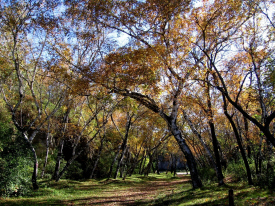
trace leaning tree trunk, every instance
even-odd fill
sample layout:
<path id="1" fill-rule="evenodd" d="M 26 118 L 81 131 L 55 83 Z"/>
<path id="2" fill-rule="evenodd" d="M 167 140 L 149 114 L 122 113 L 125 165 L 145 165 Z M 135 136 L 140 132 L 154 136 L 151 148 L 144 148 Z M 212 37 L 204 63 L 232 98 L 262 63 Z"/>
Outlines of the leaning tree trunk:
<path id="1" fill-rule="evenodd" d="M 114 179 L 116 179 L 120 168 L 126 152 L 127 144 L 127 138 L 126 140 L 127 136 L 125 139 L 126 139 L 123 144 L 122 148 L 122 152 L 118 162 L 118 164 L 115 172 Z"/>
<path id="2" fill-rule="evenodd" d="M 57 181 L 55 182 L 58 182 L 66 171 L 67 171 L 69 167 L 74 161 L 83 151 L 84 150 L 80 150 L 79 152 L 70 158 L 70 160 L 68 160 L 66 164 L 59 174 L 58 175 L 55 180 Z"/>
<path id="3" fill-rule="evenodd" d="M 171 131 L 185 157 L 187 161 L 188 166 L 190 171 L 192 182 L 193 187 L 194 189 L 202 187 L 202 183 L 198 172 L 196 162 L 194 157 L 191 151 L 184 138 L 183 138 L 180 130 L 174 121 L 167 119 L 166 121 L 168 122 L 170 131 Z"/>
<path id="4" fill-rule="evenodd" d="M 112 92 L 117 93 L 126 97 L 130 97 L 138 101 L 152 111 L 159 114 L 167 123 L 168 127 L 170 131 L 173 135 L 177 142 L 184 155 L 187 160 L 188 166 L 189 166 L 192 180 L 192 184 L 194 189 L 202 187 L 202 183 L 197 170 L 197 167 L 195 159 L 190 149 L 185 140 L 182 136 L 180 129 L 177 127 L 176 122 L 179 106 L 179 100 L 181 92 L 183 88 L 184 79 L 178 78 L 178 83 L 177 88 L 175 91 L 173 99 L 172 110 L 170 116 L 164 113 L 162 109 L 155 103 L 155 101 L 146 95 L 143 95 L 139 93 L 133 92 L 129 92 L 129 90 L 125 89 L 126 90 L 121 90 L 117 88 L 112 88 Z"/>
<path id="5" fill-rule="evenodd" d="M 252 180 L 250 168 L 246 157 L 245 151 L 242 144 L 241 139 L 236 126 L 232 118 L 233 117 L 229 115 L 227 111 L 224 111 L 224 112 L 230 123 L 233 129 L 238 145 L 240 149 L 241 153 L 245 166 L 247 174 L 248 182 L 249 185 L 253 185 L 253 181 Z"/>
<path id="6" fill-rule="evenodd" d="M 245 144 L 247 144 L 246 149 L 247 147 L 247 154 L 248 158 L 251 158 L 251 144 L 249 136 L 249 132 L 248 121 L 243 115 L 244 125 L 245 136 L 244 134 L 247 143 Z"/>
<path id="7" fill-rule="evenodd" d="M 101 142 L 97 157 L 97 158 L 94 164 L 92 171 L 90 175 L 90 179 L 92 179 L 94 175 L 95 170 L 100 159 L 103 148 L 103 144 L 105 139 L 105 133 L 104 135 L 101 139 Z"/>
<path id="8" fill-rule="evenodd" d="M 131 119 L 132 117 L 127 115 L 127 122 L 126 127 L 125 136 L 123 140 L 122 147 L 122 152 L 118 162 L 118 164 L 115 172 L 114 179 L 116 179 L 120 168 L 125 154 L 127 149 L 127 145 L 129 132 L 131 125 Z"/>
<path id="9" fill-rule="evenodd" d="M 205 142 L 204 141 L 202 137 L 199 133 L 195 128 L 192 121 L 191 121 L 187 115 L 187 114 L 183 109 L 182 113 L 183 112 L 184 119 L 186 120 L 192 131 L 199 139 L 203 146 L 203 147 L 205 150 L 209 158 L 211 166 L 213 167 L 215 171 L 217 176 L 218 176 L 218 174 L 217 167 L 211 152 L 209 148 Z"/>
<path id="10" fill-rule="evenodd" d="M 129 147 L 127 147 L 126 153 L 125 157 L 126 155 L 126 158 L 120 169 L 120 178 L 121 178 L 125 179 L 127 174 L 127 171 L 124 170 L 127 170 L 127 166 L 130 158 L 130 154 Z M 125 172 L 125 176 L 124 174 Z"/>
<path id="11" fill-rule="evenodd" d="M 133 160 L 130 164 L 129 173 L 128 173 L 130 177 L 134 172 L 135 168 L 137 168 L 137 167 L 140 161 L 141 162 L 142 162 L 144 154 L 144 152 L 141 159 L 139 161 L 138 158 L 141 150 L 139 150 L 138 154 L 136 154 L 134 159 Z"/>
<path id="12" fill-rule="evenodd" d="M 109 172 L 107 176 L 108 179 L 110 179 L 114 165 L 118 157 L 121 147 L 121 146 L 120 144 L 117 150 L 116 154 L 111 164 Z"/>

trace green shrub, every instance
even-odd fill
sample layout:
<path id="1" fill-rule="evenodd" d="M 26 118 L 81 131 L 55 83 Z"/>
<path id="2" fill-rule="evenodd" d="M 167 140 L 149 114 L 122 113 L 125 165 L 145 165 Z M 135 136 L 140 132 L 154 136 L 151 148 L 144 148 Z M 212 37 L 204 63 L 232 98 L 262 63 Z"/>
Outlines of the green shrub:
<path id="1" fill-rule="evenodd" d="M 238 181 L 241 180 L 247 180 L 247 175 L 245 166 L 242 160 L 238 160 L 237 162 L 233 161 L 229 162 L 226 170 L 226 174 L 231 176 L 233 179 Z"/>
<path id="2" fill-rule="evenodd" d="M 4 141 L 2 149 L 0 153 L 0 160 L 1 164 L 0 171 L 0 196 L 17 196 L 26 194 L 30 189 L 31 184 L 32 166 L 31 156 L 29 154 L 27 146 L 22 142 L 21 138 L 17 137 L 14 142 L 10 136 L 10 141 Z"/>
<path id="3" fill-rule="evenodd" d="M 212 167 L 199 167 L 198 169 L 201 180 L 205 183 L 208 183 L 217 182 L 217 177 L 215 171 Z"/>
<path id="4" fill-rule="evenodd" d="M 64 176 L 66 179 L 70 179 L 75 180 L 83 179 L 83 171 L 81 167 L 81 164 L 79 162 L 75 161 L 69 166 L 69 167 L 65 173 Z M 63 169 L 62 167 L 61 170 Z"/>

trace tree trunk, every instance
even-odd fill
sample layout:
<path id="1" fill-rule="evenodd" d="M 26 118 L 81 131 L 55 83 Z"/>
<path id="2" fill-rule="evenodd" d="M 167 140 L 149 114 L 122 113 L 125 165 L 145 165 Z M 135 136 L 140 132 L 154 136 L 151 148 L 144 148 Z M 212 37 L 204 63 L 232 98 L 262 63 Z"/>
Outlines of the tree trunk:
<path id="1" fill-rule="evenodd" d="M 231 125 L 233 129 L 237 142 L 240 149 L 241 153 L 246 169 L 247 174 L 248 182 L 249 185 L 253 185 L 252 177 L 251 176 L 251 172 L 246 156 L 245 151 L 242 144 L 241 139 L 236 126 L 232 118 L 232 116 L 230 116 L 226 110 L 224 112 L 226 116 L 230 122 Z"/>
<path id="2" fill-rule="evenodd" d="M 159 156 L 157 151 L 156 156 L 156 165 L 155 166 L 157 175 L 158 174 L 160 174 L 159 167 Z"/>
<path id="3" fill-rule="evenodd" d="M 130 157 L 129 147 L 127 147 L 125 156 L 126 156 L 125 160 L 122 165 L 120 171 L 120 178 L 124 178 L 122 179 L 126 178 L 127 172 L 127 167 Z M 125 174 L 125 175 L 122 174 L 126 173 Z"/>
<path id="4" fill-rule="evenodd" d="M 177 168 L 176 167 L 177 159 L 176 155 L 171 154 L 171 161 L 172 159 L 171 166 L 171 174 L 175 175 L 174 176 L 175 178 L 176 174 L 176 170 Z"/>
<path id="5" fill-rule="evenodd" d="M 220 158 L 218 141 L 216 135 L 215 130 L 213 113 L 212 106 L 211 98 L 210 93 L 210 85 L 207 84 L 206 87 L 207 106 L 207 109 L 205 109 L 206 113 L 206 114 L 208 117 L 208 123 L 210 127 L 211 134 L 213 147 L 215 157 L 216 161 L 216 169 L 218 180 L 218 182 L 219 186 L 224 185 L 222 170 Z M 206 77 L 207 81 L 209 77 L 208 74 L 209 74 L 208 72 Z"/>
<path id="6" fill-rule="evenodd" d="M 34 167 L 33 171 L 32 180 L 33 189 L 35 190 L 39 189 L 39 187 L 37 183 L 37 178 L 38 168 L 38 164 L 36 152 L 33 146 L 31 144 L 31 150 L 33 154 L 34 160 Z"/>
<path id="7" fill-rule="evenodd" d="M 100 159 L 101 153 L 102 153 L 104 138 L 105 140 L 105 134 L 104 137 L 101 138 L 101 143 L 98 153 L 97 158 L 94 164 L 90 177 L 90 179 L 92 179 L 94 175 L 95 170 Z"/>
<path id="8" fill-rule="evenodd" d="M 119 154 L 121 147 L 121 146 L 120 144 L 117 150 L 116 154 L 111 164 L 109 172 L 107 176 L 108 179 L 111 177 L 112 171 L 115 163 Z"/>
<path id="9" fill-rule="evenodd" d="M 185 139 L 183 138 L 181 133 L 175 122 L 167 120 L 168 124 L 169 124 L 169 128 L 177 142 L 181 150 L 184 154 L 187 161 L 188 166 L 190 171 L 192 182 L 193 187 L 194 189 L 202 187 L 202 183 L 197 170 L 197 167 L 195 159 L 189 147 L 186 143 Z"/>
<path id="10" fill-rule="evenodd" d="M 127 145 L 127 141 L 125 141 L 125 143 L 122 147 L 122 152 L 118 162 L 118 164 L 115 172 L 114 179 L 116 179 L 120 168 L 123 160 L 124 158 L 124 156 L 126 152 Z"/>
<path id="11" fill-rule="evenodd" d="M 27 143 L 29 145 L 31 152 L 32 150 L 33 158 L 33 165 L 34 163 L 33 167 L 32 182 L 33 189 L 35 190 L 39 189 L 39 187 L 37 183 L 37 179 L 38 167 L 38 162 L 36 153 L 35 149 L 32 144 L 29 140 L 29 139 L 26 133 L 21 134 L 23 135 L 24 139 Z M 33 131 L 35 132 L 31 135 L 34 136 L 35 136 L 38 131 Z"/>
<path id="12" fill-rule="evenodd" d="M 130 163 L 131 158 L 131 154 L 128 146 L 127 151 L 127 158 L 124 165 L 123 170 L 124 173 L 123 180 L 125 180 L 127 175 L 128 175 L 130 168 L 131 168 L 129 163 Z M 122 178 L 123 173 L 121 176 Z"/>
<path id="13" fill-rule="evenodd" d="M 202 158 L 203 154 L 200 149 L 197 149 L 195 144 L 191 143 L 189 142 L 191 141 L 188 141 L 187 137 L 186 139 L 188 143 L 190 143 L 191 147 L 192 147 L 194 151 L 195 157 L 194 157 L 196 161 L 200 166 L 201 167 L 205 167 L 206 165 L 205 161 L 204 160 L 200 158 L 201 156 Z M 197 155 L 197 159 L 196 157 Z"/>
<path id="14" fill-rule="evenodd" d="M 57 160 L 56 162 L 54 174 L 53 173 L 52 179 L 55 180 L 58 178 L 59 174 L 60 166 L 62 158 L 63 149 L 64 145 L 64 138 L 62 138 L 61 142 L 60 140 L 59 152 L 58 150 Z"/>
<path id="15" fill-rule="evenodd" d="M 179 128 L 177 127 L 176 122 L 178 112 L 179 104 L 179 97 L 183 88 L 183 79 L 180 79 L 178 82 L 177 88 L 174 92 L 172 109 L 171 114 L 170 116 L 166 115 L 151 98 L 146 95 L 134 92 L 130 92 L 126 89 L 122 90 L 116 88 L 112 88 L 112 92 L 113 92 L 117 93 L 126 97 L 128 96 L 138 101 L 152 111 L 159 114 L 167 123 L 169 129 L 178 143 L 180 148 L 184 154 L 187 160 L 188 165 L 190 170 L 192 180 L 192 184 L 194 189 L 202 187 L 202 183 L 198 173 L 195 159 L 190 149 L 186 143 L 185 139 L 183 138 Z"/>
<path id="16" fill-rule="evenodd" d="M 192 122 L 187 115 L 187 113 L 183 110 L 184 119 L 186 120 L 193 133 L 198 137 L 203 146 L 203 147 L 205 150 L 209 158 L 210 162 L 210 163 L 216 172 L 217 177 L 218 175 L 218 173 L 215 161 L 214 160 L 214 159 L 209 147 L 207 146 L 202 137 L 199 133 L 195 128 Z"/>
<path id="17" fill-rule="evenodd" d="M 63 169 L 62 170 L 58 175 L 56 179 L 55 179 L 57 183 L 59 181 L 65 172 L 74 161 L 83 151 L 84 150 L 81 150 L 76 154 L 68 161 L 67 162 Z"/>
<path id="18" fill-rule="evenodd" d="M 50 140 L 50 121 L 48 121 L 47 131 L 46 140 L 46 152 L 45 159 L 42 170 L 41 174 L 41 178 L 45 177 L 44 176 L 45 171 L 47 163 L 49 150 Z"/>
<path id="19" fill-rule="evenodd" d="M 125 154 L 127 149 L 127 145 L 129 132 L 131 126 L 131 122 L 132 116 L 130 116 L 127 112 L 127 120 L 126 127 L 125 136 L 123 140 L 122 147 L 122 152 L 120 157 L 118 163 L 114 177 L 114 179 L 116 179 L 121 165 Z"/>
<path id="20" fill-rule="evenodd" d="M 143 159 L 143 155 L 142 157 L 139 161 L 138 159 L 141 149 L 136 156 L 135 154 L 135 157 L 132 163 L 131 162 L 131 166 L 129 170 L 129 176 L 131 176 L 134 172 L 134 171 L 140 161 L 141 163 Z M 143 154 L 144 156 L 144 153 Z"/>
<path id="21" fill-rule="evenodd" d="M 212 140 L 214 152 L 216 160 L 216 168 L 217 168 L 216 170 L 218 174 L 217 174 L 219 185 L 219 186 L 224 185 L 224 180 L 223 182 L 224 175 L 223 177 L 222 171 L 220 157 L 218 147 L 218 142 L 215 132 L 215 128 L 213 123 L 211 122 L 209 122 L 210 127 L 211 131 Z"/>
<path id="22" fill-rule="evenodd" d="M 60 167 L 61 162 L 62 158 L 63 149 L 65 140 L 64 138 L 66 129 L 67 129 L 67 124 L 69 121 L 69 116 L 71 109 L 72 108 L 68 107 L 64 115 L 63 120 L 62 136 L 60 142 L 59 150 L 58 152 L 56 164 L 54 173 L 52 177 L 53 180 L 56 180 L 58 178 Z"/>
<path id="23" fill-rule="evenodd" d="M 46 147 L 46 152 L 45 159 L 41 173 L 41 178 L 45 177 L 44 176 L 45 171 L 47 163 L 48 158 L 49 148 L 48 143 Z"/>
<path id="24" fill-rule="evenodd" d="M 147 158 L 147 156 L 145 152 L 144 153 L 144 154 L 141 161 L 139 170 L 139 174 L 143 174 L 146 162 Z"/>
<path id="25" fill-rule="evenodd" d="M 251 145 L 249 135 L 248 121 L 243 115 L 244 124 L 245 132 L 245 136 L 244 134 L 247 144 L 246 142 L 247 154 L 248 158 L 251 158 Z"/>
<path id="26" fill-rule="evenodd" d="M 150 154 L 149 150 L 147 153 L 149 158 L 149 162 L 146 167 L 144 171 L 144 175 L 147 176 L 148 176 L 151 170 L 153 161 L 153 156 L 154 155 Z"/>

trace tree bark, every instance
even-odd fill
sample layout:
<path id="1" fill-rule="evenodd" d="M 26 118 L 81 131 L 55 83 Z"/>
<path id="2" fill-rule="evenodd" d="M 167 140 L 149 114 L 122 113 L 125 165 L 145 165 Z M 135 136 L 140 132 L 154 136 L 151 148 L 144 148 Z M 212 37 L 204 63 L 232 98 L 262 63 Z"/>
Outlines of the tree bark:
<path id="1" fill-rule="evenodd" d="M 158 174 L 160 174 L 159 167 L 159 156 L 157 151 L 156 156 L 156 163 L 155 166 L 157 175 Z"/>
<path id="2" fill-rule="evenodd" d="M 119 145 L 115 156 L 111 164 L 109 172 L 107 176 L 108 179 L 111 177 L 112 171 L 115 163 L 119 154 L 121 147 L 121 145 Z"/>
<path id="3" fill-rule="evenodd" d="M 246 142 L 247 154 L 248 158 L 251 158 L 251 145 L 249 135 L 248 120 L 243 116 L 244 125 L 245 131 L 245 136 L 244 134 L 247 144 Z"/>
<path id="4" fill-rule="evenodd" d="M 204 141 L 202 137 L 199 133 L 195 128 L 192 121 L 190 119 L 187 114 L 184 110 L 182 110 L 184 118 L 187 122 L 192 131 L 198 138 L 203 146 L 203 147 L 205 150 L 210 160 L 210 163 L 215 170 L 216 172 L 216 174 L 218 174 L 217 171 L 216 163 L 215 162 L 212 154 L 209 147 L 207 145 Z"/>
<path id="5" fill-rule="evenodd" d="M 184 154 L 187 161 L 188 166 L 190 171 L 192 182 L 193 187 L 194 189 L 202 187 L 202 183 L 197 170 L 197 167 L 195 159 L 189 147 L 186 143 L 185 139 L 183 138 L 181 133 L 175 122 L 174 122 L 167 120 L 169 127 L 181 150 Z"/>
<path id="6" fill-rule="evenodd" d="M 83 151 L 84 150 L 81 150 L 76 154 L 68 161 L 67 162 L 65 166 L 64 166 L 62 170 L 58 175 L 55 180 L 56 180 L 57 183 L 61 178 L 65 172 L 74 161 Z"/>
<path id="7" fill-rule="evenodd" d="M 241 153 L 245 166 L 247 174 L 248 182 L 249 185 L 253 185 L 252 176 L 251 177 L 251 172 L 246 156 L 245 151 L 242 144 L 241 139 L 236 126 L 232 118 L 233 117 L 229 115 L 227 111 L 224 111 L 225 114 L 228 119 L 229 120 L 234 132 L 238 145 L 240 149 Z"/>
<path id="8" fill-rule="evenodd" d="M 148 176 L 151 170 L 153 161 L 153 154 L 149 154 L 151 153 L 148 151 L 147 152 L 149 158 L 149 162 L 146 167 L 144 171 L 144 175 L 147 176 Z"/>
<path id="9" fill-rule="evenodd" d="M 105 133 L 104 135 L 101 139 L 101 143 L 98 153 L 97 158 L 94 164 L 90 177 L 90 179 L 92 179 L 94 175 L 95 170 L 100 159 L 103 148 L 103 144 L 105 139 Z"/>
<path id="10" fill-rule="evenodd" d="M 55 180 L 57 179 L 59 175 L 60 165 L 62 158 L 63 149 L 65 140 L 65 133 L 67 128 L 67 124 L 69 121 L 69 116 L 71 109 L 72 108 L 68 107 L 65 113 L 63 118 L 62 135 L 60 142 L 59 149 L 58 153 L 57 158 L 54 174 L 53 173 L 52 179 Z M 68 104 L 67 106 L 69 106 Z"/>
<path id="11" fill-rule="evenodd" d="M 24 139 L 27 143 L 28 144 L 33 155 L 33 166 L 32 183 L 33 189 L 35 190 L 39 189 L 39 187 L 37 183 L 37 179 L 38 167 L 38 162 L 36 153 L 35 149 L 32 144 L 29 140 L 28 136 L 27 136 L 26 132 L 22 134 L 24 138 Z M 38 131 L 36 131 L 38 130 L 34 131 L 32 135 L 30 136 L 35 136 Z"/>
<path id="12" fill-rule="evenodd" d="M 207 105 L 207 109 L 205 109 L 206 114 L 208 117 L 208 123 L 210 128 L 212 140 L 213 148 L 216 161 L 216 169 L 218 180 L 219 187 L 220 186 L 225 184 L 223 180 L 224 177 L 222 173 L 222 170 L 220 158 L 218 140 L 216 136 L 214 122 L 214 117 L 212 107 L 210 92 L 210 85 L 206 84 L 206 91 Z M 209 77 L 209 73 L 207 73 L 206 79 L 208 82 Z"/>
<path id="13" fill-rule="evenodd" d="M 59 150 L 57 155 L 57 159 L 55 167 L 54 173 L 52 177 L 53 180 L 56 180 L 58 178 L 59 174 L 60 166 L 62 158 L 63 149 L 64 145 L 64 138 L 62 138 L 59 146 Z"/>
<path id="14" fill-rule="evenodd" d="M 122 164 L 122 162 L 124 158 L 126 152 L 127 144 L 127 140 L 125 139 L 124 143 L 126 144 L 123 144 L 122 148 L 122 152 L 118 162 L 118 164 L 114 175 L 114 179 L 116 179 L 118 175 L 119 170 Z"/>
<path id="15" fill-rule="evenodd" d="M 45 177 L 44 176 L 45 171 L 47 163 L 49 151 L 49 147 L 47 142 L 46 145 L 47 143 L 46 147 L 46 151 L 45 158 L 43 166 L 41 173 L 41 178 Z"/>
<path id="16" fill-rule="evenodd" d="M 35 190 L 39 189 L 39 187 L 37 183 L 37 178 L 38 168 L 38 164 L 36 152 L 33 146 L 31 144 L 31 150 L 33 154 L 34 162 L 34 167 L 33 171 L 32 180 L 33 189 Z"/>
<path id="17" fill-rule="evenodd" d="M 125 154 L 127 149 L 127 144 L 128 140 L 129 132 L 131 126 L 131 122 L 132 116 L 127 113 L 127 118 L 126 129 L 125 134 L 122 145 L 121 148 L 122 146 L 122 152 L 118 162 L 118 164 L 115 172 L 114 179 L 116 179 L 120 168 Z"/>
<path id="18" fill-rule="evenodd" d="M 215 132 L 215 128 L 213 123 L 211 122 L 209 122 L 210 127 L 211 131 L 212 140 L 214 152 L 216 160 L 216 169 L 218 173 L 217 176 L 218 176 L 219 186 L 224 185 L 224 180 L 223 182 L 224 175 L 223 177 L 222 171 L 220 157 L 218 147 L 218 142 Z"/>
<path id="19" fill-rule="evenodd" d="M 45 171 L 47 163 L 49 151 L 50 139 L 50 122 L 48 121 L 47 135 L 46 138 L 46 152 L 45 159 L 41 173 L 41 178 L 45 177 L 44 176 Z"/>
<path id="20" fill-rule="evenodd" d="M 147 156 L 145 152 L 144 151 L 143 156 L 141 160 L 139 170 L 139 174 L 143 174 L 146 162 L 147 158 Z"/>
<path id="21" fill-rule="evenodd" d="M 123 178 L 123 181 L 126 177 L 127 173 L 127 166 L 130 158 L 130 154 L 129 147 L 127 147 L 126 152 L 126 158 L 121 167 L 120 172 L 120 178 Z"/>

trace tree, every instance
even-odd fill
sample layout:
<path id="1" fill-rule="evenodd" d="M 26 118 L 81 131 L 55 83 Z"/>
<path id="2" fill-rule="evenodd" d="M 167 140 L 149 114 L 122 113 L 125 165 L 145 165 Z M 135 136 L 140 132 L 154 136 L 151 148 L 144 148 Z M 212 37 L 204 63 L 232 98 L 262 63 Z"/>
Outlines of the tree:
<path id="1" fill-rule="evenodd" d="M 263 81 L 264 76 L 262 74 L 267 68 L 268 59 L 273 55 L 272 42 L 272 35 L 265 37 L 265 34 L 270 33 L 270 26 L 266 24 L 260 26 L 261 16 L 257 9 L 257 1 L 251 4 L 245 1 L 239 1 L 232 4 L 229 2 L 220 2 L 222 9 L 218 8 L 215 2 L 208 12 L 212 12 L 212 16 L 196 17 L 197 31 L 199 35 L 196 41 L 194 42 L 201 53 L 197 53 L 197 58 L 205 57 L 209 65 L 208 71 L 212 74 L 212 78 L 209 84 L 221 92 L 226 97 L 227 101 L 231 104 L 249 120 L 261 130 L 269 142 L 275 145 L 275 140 L 270 130 L 270 126 L 275 116 L 274 108 L 267 106 L 271 104 L 270 99 L 266 98 L 269 92 L 264 88 Z M 246 90 L 246 86 L 247 78 L 250 78 L 252 88 L 254 89 L 254 94 L 258 101 L 258 104 L 261 111 L 261 120 L 259 120 L 250 113 L 240 101 Z M 237 86 L 231 87 L 232 81 L 229 76 L 235 74 L 242 78 L 238 82 Z M 225 54 L 228 58 L 226 60 L 220 61 Z M 229 56 L 229 51 L 237 53 Z M 239 50 L 235 51 L 233 45 Z M 237 11 L 239 15 L 234 15 Z"/>
<path id="2" fill-rule="evenodd" d="M 237 128 L 236 125 L 233 120 L 233 115 L 235 114 L 230 115 L 228 112 L 226 99 L 223 94 L 224 108 L 224 112 L 230 123 L 234 132 L 238 145 L 240 149 L 243 160 L 246 168 L 248 181 L 248 184 L 251 185 L 253 184 L 251 173 L 251 172 L 246 156 L 245 151 L 242 144 L 241 138 L 240 136 Z"/>
<path id="3" fill-rule="evenodd" d="M 68 13 L 77 21 L 82 22 L 89 26 L 89 22 L 81 18 L 83 14 L 89 19 L 93 22 L 108 28 L 114 29 L 118 32 L 122 32 L 128 35 L 132 38 L 131 44 L 106 56 L 104 65 L 100 68 L 90 68 L 83 63 L 79 68 L 89 78 L 91 82 L 95 82 L 104 86 L 112 92 L 127 97 L 131 97 L 161 116 L 167 123 L 169 129 L 173 134 L 186 158 L 191 172 L 193 187 L 198 188 L 202 186 L 196 167 L 196 162 L 192 153 L 176 123 L 179 105 L 179 97 L 184 86 L 187 86 L 186 81 L 195 67 L 190 65 L 188 60 L 189 48 L 185 48 L 189 42 L 187 37 L 179 44 L 178 32 L 183 30 L 179 22 L 182 21 L 182 17 L 190 8 L 190 1 L 148 1 L 144 2 L 138 1 L 118 1 L 108 2 L 104 1 L 84 2 L 73 2 L 79 6 L 69 7 L 69 3 L 73 1 L 66 1 L 68 6 Z M 164 97 L 160 91 L 164 91 L 167 96 L 167 101 L 163 102 Z"/>
<path id="4" fill-rule="evenodd" d="M 50 85 L 42 85 L 41 83 L 47 79 L 47 76 L 43 75 L 45 63 L 44 56 L 46 53 L 47 32 L 40 23 L 43 21 L 51 20 L 51 14 L 47 9 L 54 9 L 56 5 L 55 3 L 44 4 L 39 1 L 9 1 L 2 4 L 0 9 L 1 15 L 0 21 L 1 27 L 1 59 L 5 59 L 4 66 L 8 69 L 1 78 L 1 89 L 2 95 L 11 113 L 13 123 L 21 134 L 21 138 L 25 140 L 33 154 L 33 163 L 34 161 L 32 180 L 33 188 L 38 190 L 38 185 L 36 181 L 38 165 L 37 157 L 35 149 L 32 144 L 34 138 L 42 127 L 57 110 L 60 106 L 63 100 L 62 89 L 60 88 L 60 94 L 59 99 L 51 101 Z M 50 17 L 47 19 L 46 15 Z"/>

